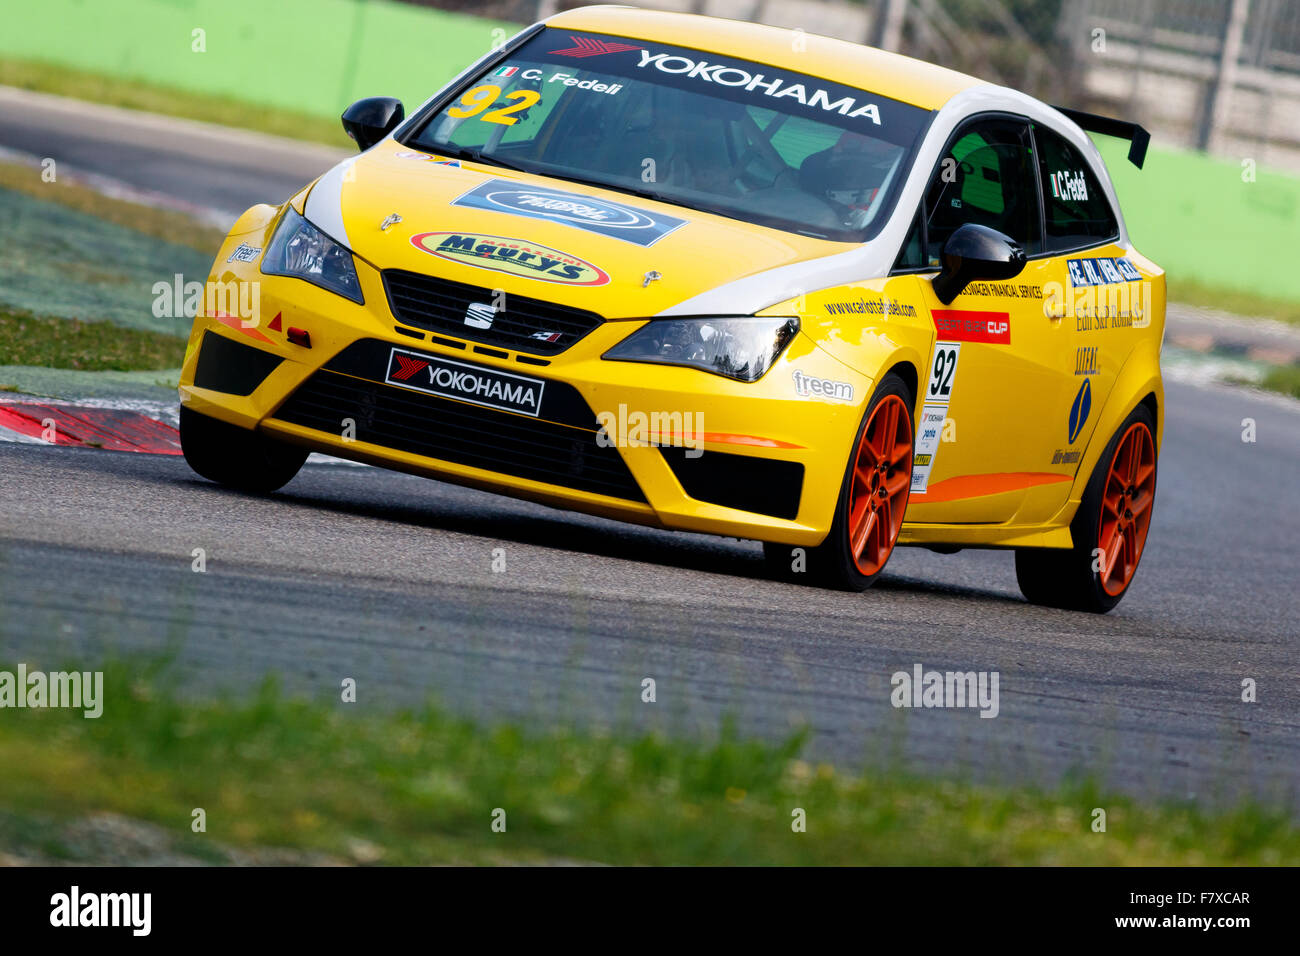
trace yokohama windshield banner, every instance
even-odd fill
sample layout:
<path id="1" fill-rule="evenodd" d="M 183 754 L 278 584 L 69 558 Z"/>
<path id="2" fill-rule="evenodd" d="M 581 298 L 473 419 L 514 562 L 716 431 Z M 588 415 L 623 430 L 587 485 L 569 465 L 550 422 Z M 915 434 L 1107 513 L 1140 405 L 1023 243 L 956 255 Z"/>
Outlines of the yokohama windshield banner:
<path id="1" fill-rule="evenodd" d="M 509 63 L 543 62 L 575 71 L 592 71 L 632 82 L 639 80 L 745 104 L 752 107 L 799 115 L 908 147 L 928 123 L 931 114 L 925 110 L 866 91 L 816 77 L 723 55 L 627 38 L 573 32 L 551 28 L 544 31 L 509 59 Z"/>

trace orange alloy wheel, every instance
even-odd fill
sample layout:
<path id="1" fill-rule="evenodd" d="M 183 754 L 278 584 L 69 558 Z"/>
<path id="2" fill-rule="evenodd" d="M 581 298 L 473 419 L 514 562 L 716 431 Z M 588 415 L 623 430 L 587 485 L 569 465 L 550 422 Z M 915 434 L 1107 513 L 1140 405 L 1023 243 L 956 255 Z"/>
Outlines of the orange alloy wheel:
<path id="1" fill-rule="evenodd" d="M 1145 423 L 1138 422 L 1130 426 L 1117 446 L 1103 489 L 1101 512 L 1098 528 L 1098 543 L 1101 553 L 1101 584 L 1108 595 L 1115 596 L 1122 594 L 1133 576 L 1141 556 L 1150 523 L 1155 486 L 1155 455 L 1152 435 Z"/>
<path id="2" fill-rule="evenodd" d="M 873 410 L 861 438 L 854 464 L 849 500 L 848 528 L 850 551 L 859 572 L 867 576 L 875 575 L 885 564 L 899 535 L 909 495 L 912 459 L 912 428 L 908 408 L 899 396 L 890 394 L 884 397 Z"/>

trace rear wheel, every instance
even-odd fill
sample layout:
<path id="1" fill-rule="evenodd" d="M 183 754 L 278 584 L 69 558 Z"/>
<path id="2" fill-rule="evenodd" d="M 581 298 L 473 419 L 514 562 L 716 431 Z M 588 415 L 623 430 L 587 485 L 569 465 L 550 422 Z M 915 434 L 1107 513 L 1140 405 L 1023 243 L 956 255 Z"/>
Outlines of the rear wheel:
<path id="1" fill-rule="evenodd" d="M 1156 483 L 1157 462 L 1154 417 L 1146 406 L 1139 406 L 1116 432 L 1095 468 L 1071 527 L 1074 546 L 1068 550 L 1044 549 L 1021 549 L 1016 552 L 1016 573 L 1023 595 L 1033 604 L 1103 613 L 1113 608 L 1128 591 L 1144 549 L 1151 519 Z"/>
<path id="2" fill-rule="evenodd" d="M 301 468 L 309 453 L 307 449 L 274 440 L 259 432 L 247 430 L 199 413 L 182 405 L 180 409 L 180 436 L 183 454 L 190 467 L 202 477 L 240 490 L 257 493 L 268 493 L 278 489 L 290 481 Z"/>
<path id="3" fill-rule="evenodd" d="M 802 556 L 788 545 L 765 543 L 765 554 L 771 568 L 784 578 L 835 589 L 862 591 L 871 586 L 883 571 L 900 533 L 910 491 L 913 446 L 912 397 L 901 377 L 889 372 L 879 383 L 859 428 L 840 491 L 832 527 L 822 545 L 806 550 Z"/>

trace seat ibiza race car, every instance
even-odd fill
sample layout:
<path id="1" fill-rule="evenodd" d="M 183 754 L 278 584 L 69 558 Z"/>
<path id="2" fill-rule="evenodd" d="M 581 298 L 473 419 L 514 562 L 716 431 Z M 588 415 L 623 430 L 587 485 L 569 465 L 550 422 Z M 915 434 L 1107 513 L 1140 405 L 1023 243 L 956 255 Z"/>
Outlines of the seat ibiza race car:
<path id="1" fill-rule="evenodd" d="M 182 448 L 193 470 L 214 481 L 265 494 L 291 480 L 312 450 L 610 518 L 763 541 L 771 565 L 791 578 L 860 591 L 878 578 L 895 546 L 1014 548 L 1020 589 L 1032 602 L 1101 612 L 1115 606 L 1132 582 L 1150 526 L 1164 408 L 1159 360 L 1165 314 L 1165 274 L 1131 245 L 1107 170 L 1084 128 L 1131 139 L 1130 158 L 1141 166 L 1148 137 L 1135 125 L 1050 107 L 1028 96 L 938 66 L 842 41 L 746 23 L 612 7 L 582 7 L 535 25 L 476 62 L 408 117 L 398 101 L 378 96 L 349 106 L 342 123 L 362 149 L 280 206 L 254 205 L 232 227 L 208 280 L 234 290 L 256 283 L 257 316 L 208 308 L 194 322 L 180 383 Z"/>

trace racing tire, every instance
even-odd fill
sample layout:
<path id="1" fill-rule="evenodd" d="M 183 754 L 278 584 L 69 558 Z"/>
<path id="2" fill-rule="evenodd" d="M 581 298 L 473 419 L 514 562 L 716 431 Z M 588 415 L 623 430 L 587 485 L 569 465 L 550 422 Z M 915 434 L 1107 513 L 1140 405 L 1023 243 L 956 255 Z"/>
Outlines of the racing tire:
<path id="1" fill-rule="evenodd" d="M 244 429 L 202 414 L 181 405 L 179 427 L 182 450 L 187 463 L 197 474 L 212 481 L 246 492 L 265 494 L 281 488 L 297 474 L 309 454 L 307 449 L 272 439 L 258 432 Z"/>
<path id="2" fill-rule="evenodd" d="M 1071 525 L 1072 549 L 1017 549 L 1015 559 L 1017 579 L 1024 597 L 1033 604 L 1103 614 L 1114 608 L 1128 591 L 1144 550 L 1154 503 L 1157 466 L 1154 417 L 1148 407 L 1139 404 L 1112 437 L 1091 476 Z"/>
<path id="3" fill-rule="evenodd" d="M 837 590 L 864 591 L 878 580 L 896 544 L 904 518 L 910 490 L 913 451 L 912 396 L 903 379 L 891 371 L 882 378 L 871 399 L 858 430 L 841 485 L 832 526 L 823 543 L 802 553 L 788 545 L 764 543 L 765 556 L 770 570 L 781 579 Z"/>

